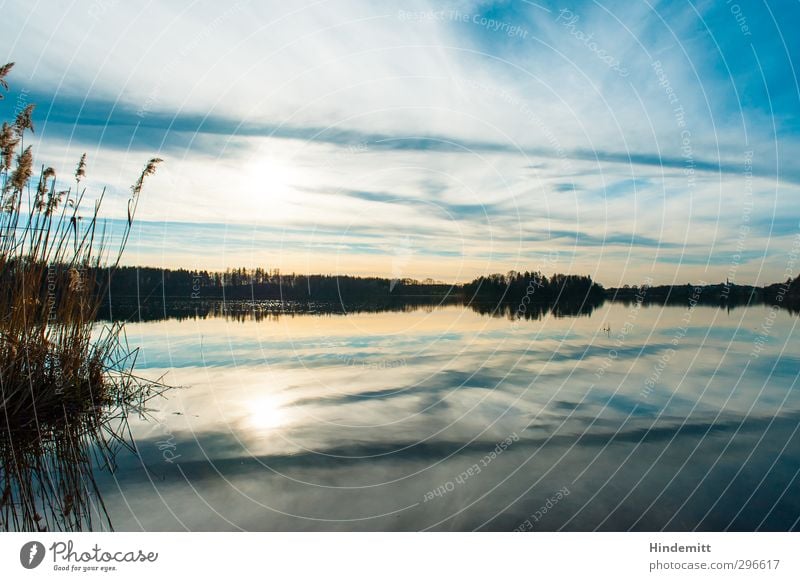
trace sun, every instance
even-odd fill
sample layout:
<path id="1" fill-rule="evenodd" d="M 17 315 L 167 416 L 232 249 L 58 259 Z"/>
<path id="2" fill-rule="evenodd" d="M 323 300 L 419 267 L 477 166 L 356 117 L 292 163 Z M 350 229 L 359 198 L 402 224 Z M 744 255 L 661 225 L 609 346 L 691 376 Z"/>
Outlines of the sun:
<path id="1" fill-rule="evenodd" d="M 244 167 L 243 175 L 246 183 L 260 188 L 272 198 L 280 198 L 290 193 L 293 185 L 298 180 L 298 174 L 292 165 L 286 160 L 270 155 L 256 155 Z"/>
<path id="2" fill-rule="evenodd" d="M 285 424 L 288 418 L 286 410 L 282 406 L 280 401 L 272 397 L 263 397 L 249 403 L 248 407 L 249 411 L 249 422 L 252 427 L 260 429 L 273 429 L 281 426 Z"/>

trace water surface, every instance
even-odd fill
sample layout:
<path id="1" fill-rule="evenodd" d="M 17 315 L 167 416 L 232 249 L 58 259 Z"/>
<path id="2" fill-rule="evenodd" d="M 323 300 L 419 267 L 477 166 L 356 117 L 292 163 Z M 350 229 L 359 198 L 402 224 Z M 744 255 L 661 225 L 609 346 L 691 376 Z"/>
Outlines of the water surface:
<path id="1" fill-rule="evenodd" d="M 796 530 L 800 513 L 800 456 L 798 376 L 800 365 L 797 316 L 761 305 L 733 309 L 644 306 L 607 303 L 585 316 L 544 316 L 536 321 L 488 315 L 460 305 L 344 315 L 304 313 L 280 315 L 172 319 L 128 324 L 128 341 L 141 349 L 138 372 L 183 387 L 152 403 L 152 417 L 130 420 L 139 455 L 120 453 L 116 472 L 97 475 L 116 530 L 662 530 Z"/>

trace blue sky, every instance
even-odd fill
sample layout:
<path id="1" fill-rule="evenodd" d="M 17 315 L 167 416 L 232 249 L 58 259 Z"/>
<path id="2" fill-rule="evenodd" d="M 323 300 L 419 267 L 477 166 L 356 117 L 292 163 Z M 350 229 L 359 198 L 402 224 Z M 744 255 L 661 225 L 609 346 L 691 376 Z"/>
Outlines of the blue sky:
<path id="1" fill-rule="evenodd" d="M 400 2 L 194 2 L 176 6 L 93 0 L 54 5 L 17 1 L 3 3 L 2 58 L 18 63 L 9 78 L 13 89 L 0 105 L 5 118 L 26 101 L 36 102 L 36 156 L 68 179 L 81 152 L 88 152 L 90 192 L 110 188 L 104 214 L 112 221 L 124 217 L 127 189 L 146 160 L 158 154 L 166 162 L 145 189 L 138 228 L 126 257 L 127 263 L 214 269 L 243 265 L 297 271 L 465 280 L 482 273 L 532 269 L 589 274 L 606 285 L 731 279 L 744 283 L 781 281 L 792 269 L 800 220 L 799 84 L 794 65 L 800 46 L 791 24 L 800 21 L 800 4 L 793 2 Z"/>

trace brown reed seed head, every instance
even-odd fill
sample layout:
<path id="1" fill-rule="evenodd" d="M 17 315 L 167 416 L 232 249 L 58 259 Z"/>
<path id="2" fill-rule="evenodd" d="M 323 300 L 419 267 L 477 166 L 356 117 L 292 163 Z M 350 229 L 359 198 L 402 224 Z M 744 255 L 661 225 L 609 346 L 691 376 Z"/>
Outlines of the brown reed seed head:
<path id="1" fill-rule="evenodd" d="M 148 162 L 143 172 L 143 176 L 149 176 L 154 174 L 156 170 L 157 165 L 163 162 L 163 159 L 159 158 L 151 158 Z"/>
<path id="2" fill-rule="evenodd" d="M 49 193 L 48 184 L 48 180 L 54 179 L 56 174 L 54 169 L 52 167 L 48 167 L 44 169 L 40 178 L 37 190 L 37 195 L 35 205 L 36 209 L 40 211 L 44 209 L 46 205 L 45 202 L 45 196 Z"/>
<path id="3" fill-rule="evenodd" d="M 13 67 L 15 63 L 11 62 L 4 65 L 0 67 L 0 85 L 3 89 L 7 91 L 9 87 L 5 79 L 5 77 Z M 0 100 L 4 98 L 0 93 Z"/>
<path id="4" fill-rule="evenodd" d="M 33 157 L 30 145 L 18 156 L 17 162 L 17 166 L 11 176 L 9 183 L 13 190 L 20 191 L 22 190 L 32 174 Z"/>
<path id="5" fill-rule="evenodd" d="M 12 165 L 14 153 L 19 140 L 14 131 L 13 127 L 4 122 L 0 131 L 0 169 L 10 169 L 11 165 Z"/>
<path id="6" fill-rule="evenodd" d="M 141 174 L 135 183 L 131 188 L 134 200 L 137 198 L 143 186 L 144 178 L 153 175 L 157 169 L 157 165 L 163 162 L 163 159 L 159 158 L 150 158 Z M 129 223 L 130 221 L 130 215 L 129 217 Z"/>
<path id="7" fill-rule="evenodd" d="M 79 161 L 78 165 L 76 169 L 75 176 L 76 180 L 79 181 L 86 176 L 86 160 L 87 154 L 83 153 Z"/>
<path id="8" fill-rule="evenodd" d="M 34 128 L 32 120 L 32 113 L 35 107 L 35 104 L 29 104 L 21 111 L 18 114 L 14 125 L 16 133 L 21 137 L 27 128 L 32 132 L 34 132 Z"/>

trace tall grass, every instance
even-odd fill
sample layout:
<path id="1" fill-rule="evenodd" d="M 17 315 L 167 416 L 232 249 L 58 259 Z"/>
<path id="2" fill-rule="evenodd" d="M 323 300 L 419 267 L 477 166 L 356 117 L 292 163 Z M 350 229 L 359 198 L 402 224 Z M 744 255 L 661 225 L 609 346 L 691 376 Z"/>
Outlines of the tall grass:
<path id="1" fill-rule="evenodd" d="M 85 522 L 86 508 L 82 502 L 90 491 L 89 450 L 101 453 L 108 460 L 115 441 L 124 442 L 118 428 L 128 409 L 139 407 L 163 386 L 132 375 L 136 352 L 127 348 L 121 323 L 98 329 L 94 321 L 103 296 L 96 274 L 101 267 L 116 268 L 122 256 L 132 227 L 145 178 L 153 173 L 161 159 L 151 158 L 131 189 L 127 218 L 116 247 L 112 247 L 98 219 L 105 189 L 93 203 L 87 202 L 83 185 L 88 165 L 85 153 L 78 162 L 70 187 L 61 188 L 54 168 L 42 166 L 35 175 L 32 148 L 25 145 L 25 137 L 34 131 L 32 119 L 33 105 L 28 105 L 0 129 L 0 380 L 0 527 L 27 530 L 49 525 L 73 530 Z M 0 67 L 0 87 L 8 89 L 5 78 L 14 63 Z"/>

